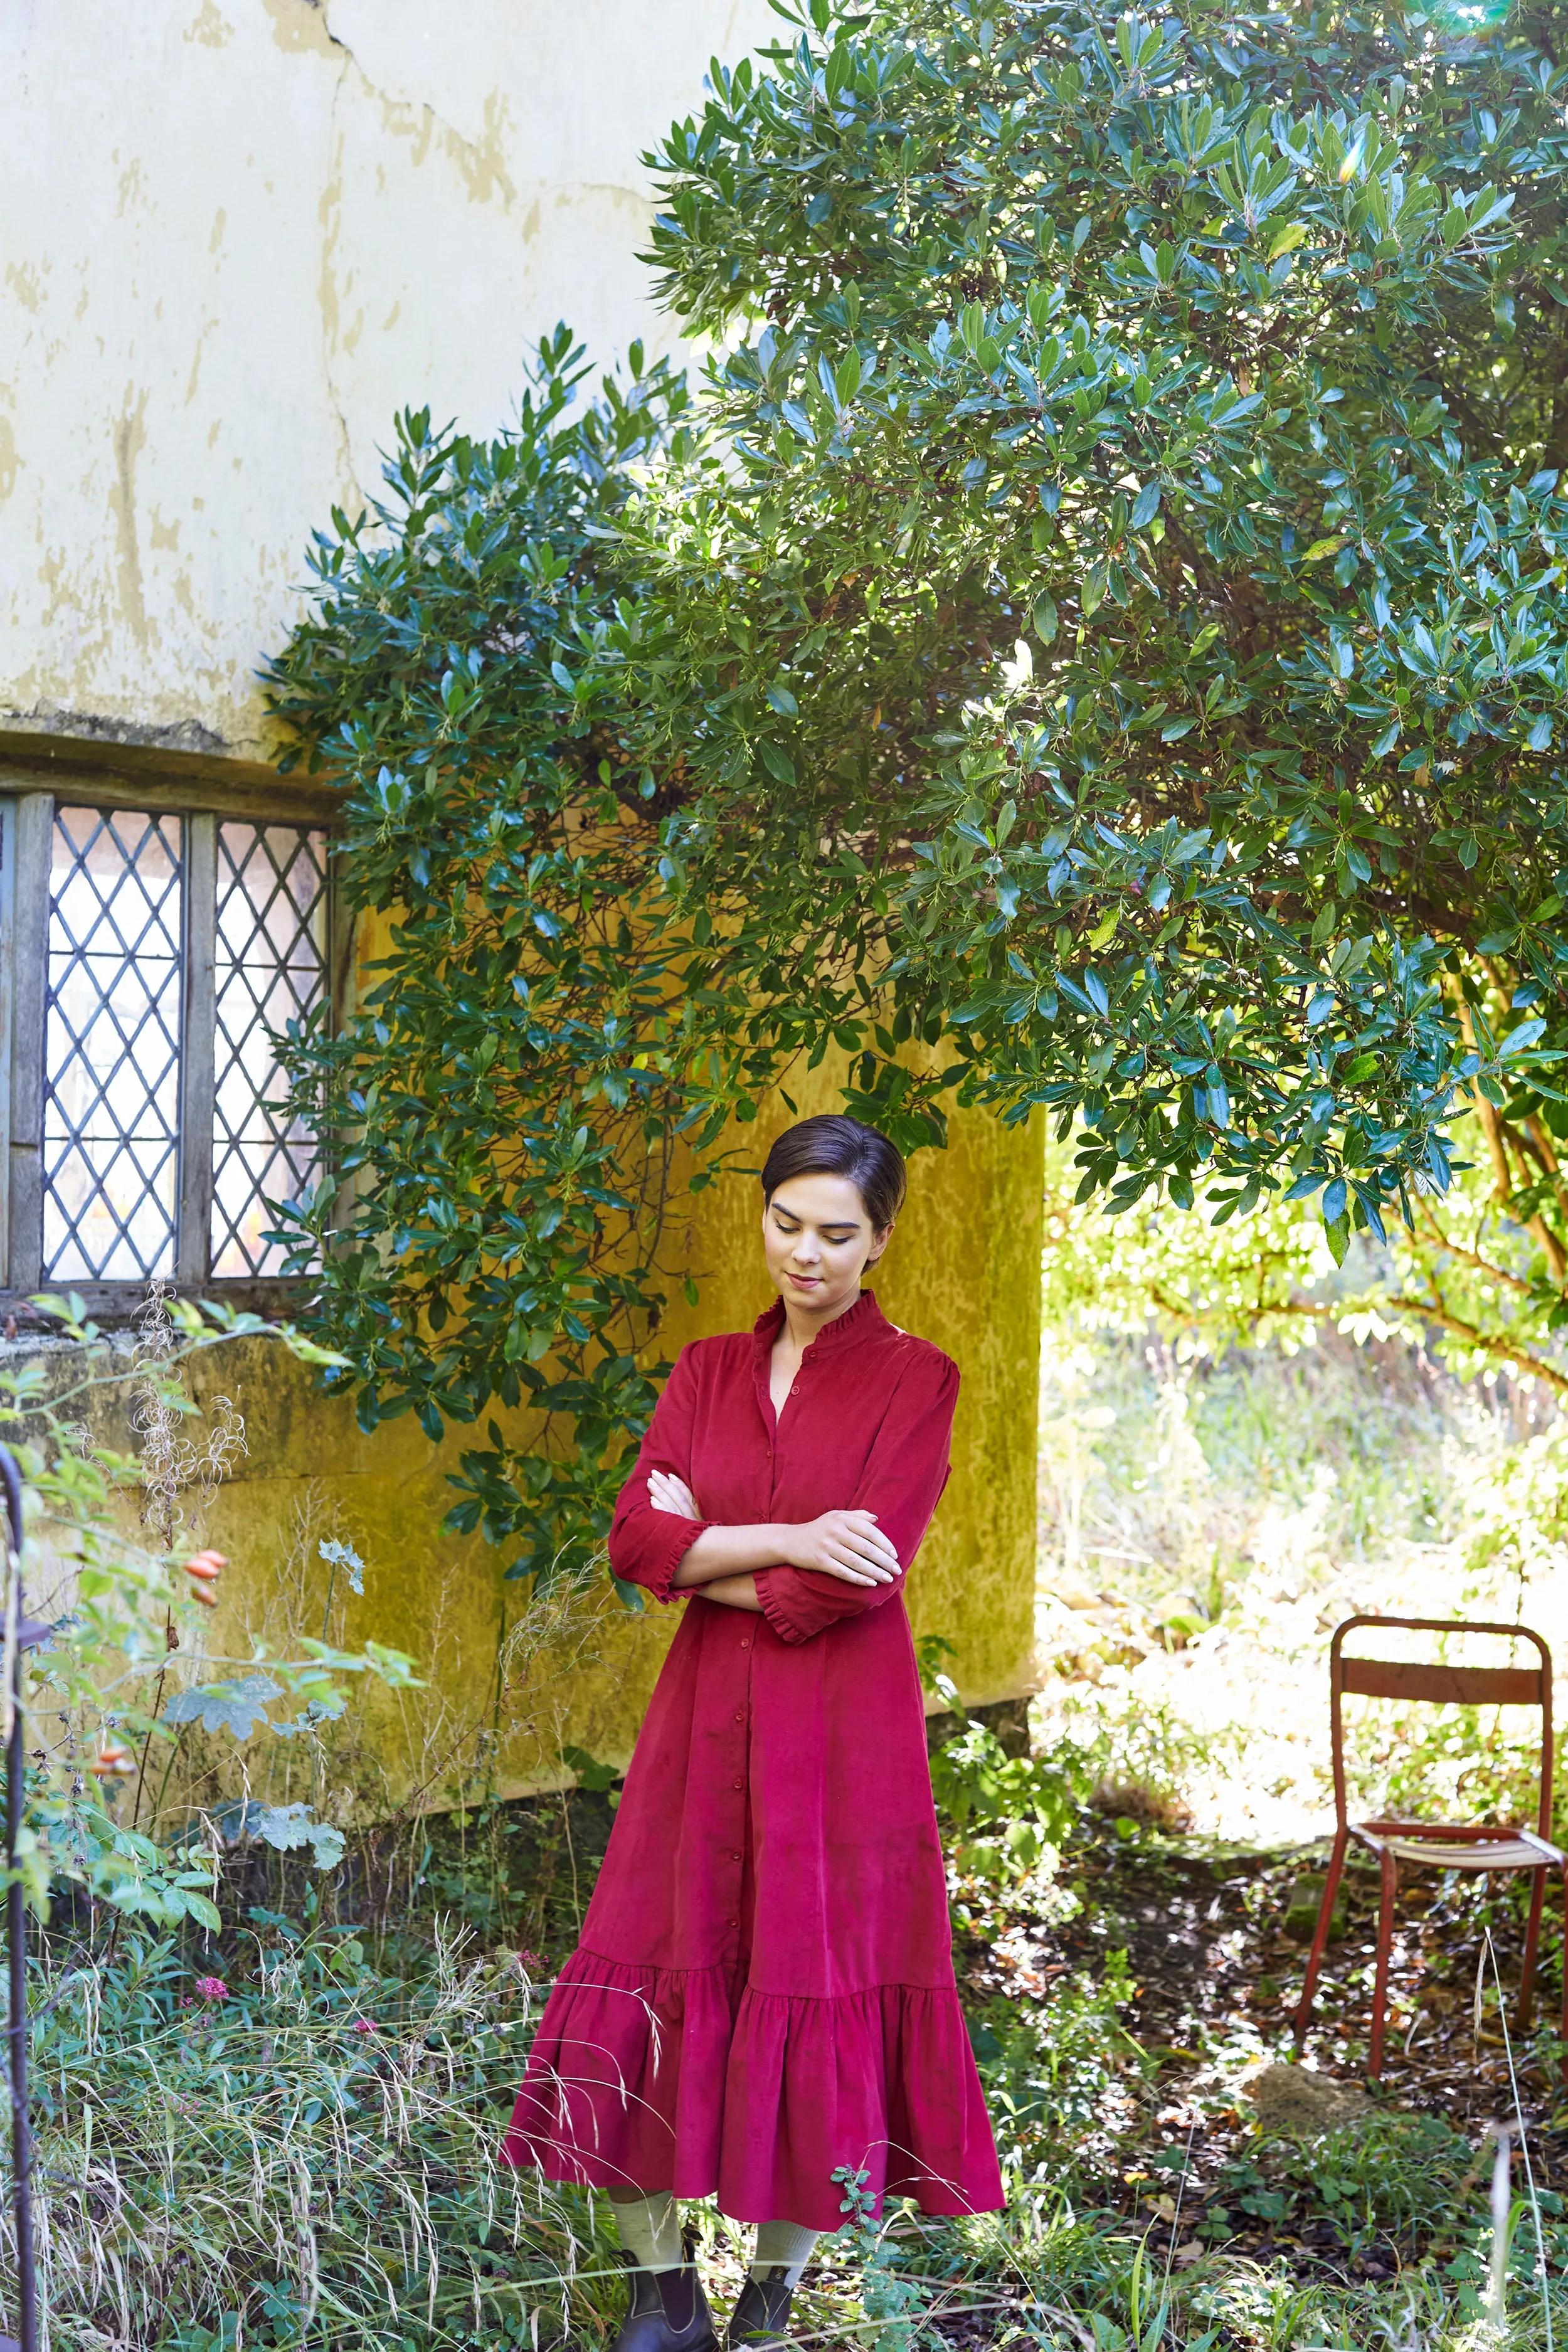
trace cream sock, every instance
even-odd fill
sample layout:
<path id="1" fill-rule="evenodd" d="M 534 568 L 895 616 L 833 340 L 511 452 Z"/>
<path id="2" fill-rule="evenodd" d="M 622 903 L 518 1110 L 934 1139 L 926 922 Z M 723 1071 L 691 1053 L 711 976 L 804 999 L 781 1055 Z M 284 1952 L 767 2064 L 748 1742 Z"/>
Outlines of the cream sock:
<path id="1" fill-rule="evenodd" d="M 821 2232 L 786 2221 L 775 2221 L 759 2225 L 751 2274 L 759 2278 L 769 2270 L 782 2267 L 786 2271 L 787 2284 L 792 2293 L 798 2284 Z"/>
<path id="2" fill-rule="evenodd" d="M 630 2201 L 610 2200 L 623 2246 L 641 2267 L 656 2273 L 679 2268 L 685 2258 L 678 2208 L 671 2192 L 662 2191 Z"/>

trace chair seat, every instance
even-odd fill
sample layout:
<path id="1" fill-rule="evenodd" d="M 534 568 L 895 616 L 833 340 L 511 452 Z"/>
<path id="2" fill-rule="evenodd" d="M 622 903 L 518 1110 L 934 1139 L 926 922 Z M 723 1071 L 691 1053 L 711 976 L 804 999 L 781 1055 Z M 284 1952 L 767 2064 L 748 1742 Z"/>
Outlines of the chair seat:
<path id="1" fill-rule="evenodd" d="M 1412 1834 L 1382 1834 L 1363 1824 L 1352 1824 L 1352 1833 L 1374 1853 L 1388 1852 L 1397 1859 L 1430 1867 L 1465 1871 L 1510 1871 L 1560 1865 L 1565 1857 L 1546 1841 L 1502 1832 L 1491 1836 L 1481 1833 L 1466 1842 Z"/>

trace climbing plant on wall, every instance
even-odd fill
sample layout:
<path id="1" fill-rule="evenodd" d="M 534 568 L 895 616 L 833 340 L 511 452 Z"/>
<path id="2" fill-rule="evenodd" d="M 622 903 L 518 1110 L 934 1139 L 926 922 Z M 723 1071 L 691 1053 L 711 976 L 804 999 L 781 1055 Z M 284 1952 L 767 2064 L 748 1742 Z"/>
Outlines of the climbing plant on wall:
<path id="1" fill-rule="evenodd" d="M 323 1013 L 282 1041 L 299 1108 L 333 1144 L 327 1179 L 277 1209 L 295 1268 L 317 1268 L 312 1322 L 353 1366 L 327 1381 L 353 1389 L 363 1426 L 414 1412 L 429 1436 L 469 1429 L 450 1525 L 507 1545 L 515 1572 L 549 1575 L 584 1567 L 603 1542 L 627 1446 L 645 1428 L 663 1365 L 650 1351 L 667 1292 L 670 1217 L 713 1176 L 720 1129 L 754 1118 L 759 1094 L 797 1055 L 818 1057 L 869 996 L 863 940 L 839 963 L 761 955 L 747 926 L 714 920 L 700 891 L 672 897 L 660 826 L 684 804 L 686 757 L 642 758 L 616 680 L 573 676 L 562 656 L 610 638 L 656 660 L 664 619 L 618 551 L 617 529 L 639 476 L 654 462 L 681 471 L 694 455 L 689 394 L 679 377 L 631 348 L 629 374 L 583 394 L 584 354 L 563 327 L 540 348 L 515 425 L 488 442 L 432 429 L 427 411 L 403 414 L 378 504 L 316 536 L 312 609 L 268 671 L 270 703 L 305 760 L 344 782 L 338 883 L 350 908 L 380 916 L 385 935 L 356 1010 L 338 1032 Z M 942 1138 L 942 1120 L 908 1081 L 908 1108 L 881 1090 L 883 1122 L 907 1150 Z M 842 882 L 832 919 L 852 930 Z M 531 1412 L 504 1431 L 496 1406 Z M 911 1034 L 894 988 L 888 1015 Z"/>
<path id="2" fill-rule="evenodd" d="M 295 1045 L 296 1082 L 345 1145 L 330 1185 L 287 1213 L 306 1254 L 331 1225 L 321 1320 L 354 1363 L 365 1418 L 414 1409 L 432 1431 L 531 1397 L 553 1433 L 518 1457 L 495 1426 L 465 1461 L 458 1521 L 520 1541 L 525 1567 L 585 1557 L 650 1394 L 634 1357 L 658 1309 L 657 1232 L 676 1171 L 797 1052 L 853 1051 L 851 1102 L 911 1141 L 940 1135 L 944 1089 L 1021 1118 L 1037 1103 L 1083 1129 L 1080 1192 L 1110 1202 L 1313 1199 L 1339 1256 L 1353 1231 L 1439 1217 L 1458 1113 L 1474 1115 L 1510 1221 L 1506 1272 L 1542 1322 L 1563 1314 L 1568 858 L 1563 780 L 1568 327 L 1561 10 L 1521 10 L 1500 24 L 1391 8 L 1243 10 L 1205 0 L 1158 20 L 1090 0 L 902 0 L 895 9 L 813 0 L 763 60 L 714 70 L 708 104 L 662 147 L 653 255 L 668 307 L 719 352 L 695 397 L 660 370 L 572 408 L 570 338 L 550 343 L 516 431 L 482 445 L 405 416 L 385 503 L 320 541 L 318 606 L 272 670 L 278 710 L 349 785 L 348 889 L 392 926 L 378 992 L 344 1035 Z"/>
<path id="3" fill-rule="evenodd" d="M 320 1261 L 316 1324 L 338 1334 L 364 1426 L 412 1411 L 433 1440 L 454 1423 L 481 1438 L 463 1454 L 453 1524 L 515 1545 L 516 1564 L 532 1572 L 581 1564 L 604 1533 L 623 1444 L 645 1426 L 654 1391 L 640 1358 L 661 1302 L 654 1260 L 683 1141 L 700 1148 L 738 1089 L 729 1002 L 701 988 L 689 928 L 672 924 L 653 859 L 661 788 L 576 710 L 554 647 L 612 610 L 605 539 L 637 461 L 662 450 L 679 463 L 688 399 L 679 377 L 632 354 L 631 381 L 577 402 L 584 357 L 563 329 L 542 346 L 514 428 L 486 443 L 432 428 L 427 411 L 401 416 L 380 503 L 316 539 L 314 608 L 270 669 L 271 700 L 308 758 L 346 780 L 340 880 L 351 905 L 383 918 L 383 948 L 353 1015 L 336 1035 L 323 1019 L 294 1035 L 288 1053 L 298 1097 L 337 1145 L 328 1180 L 281 1212 L 299 1265 Z M 528 1402 L 539 1417 L 527 1451 L 512 1450 L 493 1414 Z"/>

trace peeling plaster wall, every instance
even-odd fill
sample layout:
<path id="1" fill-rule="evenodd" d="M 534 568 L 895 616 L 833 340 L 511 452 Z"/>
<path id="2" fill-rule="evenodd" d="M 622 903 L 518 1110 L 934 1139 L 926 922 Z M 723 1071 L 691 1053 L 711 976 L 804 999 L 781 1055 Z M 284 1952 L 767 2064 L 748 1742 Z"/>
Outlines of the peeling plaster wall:
<path id="1" fill-rule="evenodd" d="M 709 57 L 733 58 L 777 27 L 763 0 L 158 0 L 130 13 L 90 0 L 10 0 L 0 33 L 0 709 L 52 720 L 76 714 L 136 739 L 265 756 L 255 664 L 290 625 L 309 534 L 336 503 L 353 511 L 374 494 L 395 411 L 413 404 L 484 432 L 508 418 L 527 349 L 564 316 L 606 363 L 640 333 L 655 352 L 673 344 L 636 256 L 652 211 L 639 152 L 697 105 Z"/>
<path id="2" fill-rule="evenodd" d="M 253 671 L 291 624 L 308 535 L 335 503 L 354 511 L 378 487 L 377 451 L 404 404 L 491 431 L 511 413 L 526 349 L 563 316 L 605 363 L 640 334 L 654 352 L 673 347 L 636 256 L 651 212 L 637 154 L 696 105 L 710 55 L 732 59 L 778 29 L 764 0 L 158 0 L 134 13 L 74 0 L 12 0 L 0 21 L 0 710 L 81 734 L 256 757 L 268 749 Z M 216 1633 L 236 1655 L 305 1596 L 321 1527 L 356 1540 L 372 1565 L 343 1632 L 412 1650 L 431 1672 L 428 1696 L 389 1711 L 376 1757 L 383 1794 L 450 1797 L 451 1773 L 428 1762 L 458 1723 L 500 1722 L 501 1782 L 510 1790 L 553 1780 L 560 1733 L 618 1762 L 626 1757 L 676 1615 L 610 1612 L 579 1667 L 575 1636 L 556 1643 L 494 1702 L 497 1633 L 519 1608 L 493 1549 L 439 1531 L 464 1432 L 433 1447 L 408 1417 L 366 1437 L 276 1350 L 249 1345 L 203 1363 L 197 1391 L 231 1390 L 247 1416 L 251 1453 L 216 1497 L 203 1532 L 234 1556 Z M 952 1150 L 921 1160 L 880 1290 L 889 1312 L 954 1354 L 964 1372 L 952 1485 L 910 1587 L 914 1623 L 958 1643 L 957 1677 L 971 1700 L 1014 1695 L 1031 1680 L 1042 1138 L 969 1114 L 954 1119 Z M 754 1185 L 726 1179 L 689 1236 L 701 1304 L 674 1317 L 659 1345 L 751 1322 L 763 1305 Z M 809 1080 L 802 1109 L 829 1107 L 833 1071 Z M 761 1139 L 786 1116 L 770 1105 Z"/>

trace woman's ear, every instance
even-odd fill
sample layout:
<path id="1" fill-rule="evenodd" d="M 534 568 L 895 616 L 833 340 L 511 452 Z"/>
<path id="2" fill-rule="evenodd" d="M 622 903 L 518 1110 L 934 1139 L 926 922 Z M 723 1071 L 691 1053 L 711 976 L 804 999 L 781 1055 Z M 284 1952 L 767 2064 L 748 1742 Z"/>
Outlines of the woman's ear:
<path id="1" fill-rule="evenodd" d="M 872 1244 L 866 1262 L 867 1268 L 876 1265 L 883 1255 L 890 1240 L 893 1228 L 889 1225 L 879 1233 L 874 1234 Z"/>

